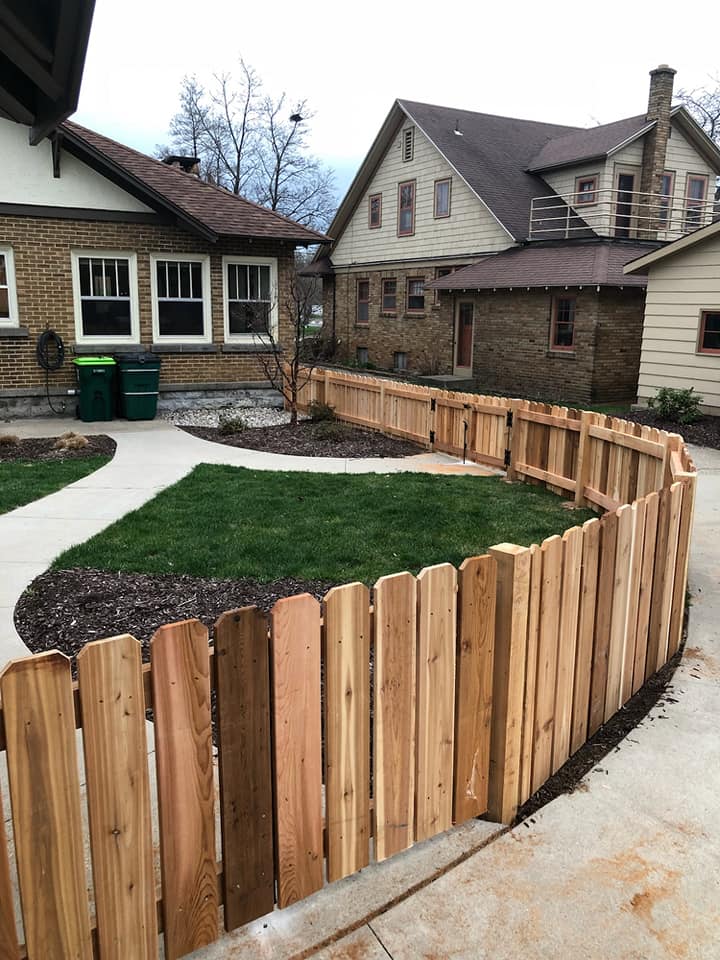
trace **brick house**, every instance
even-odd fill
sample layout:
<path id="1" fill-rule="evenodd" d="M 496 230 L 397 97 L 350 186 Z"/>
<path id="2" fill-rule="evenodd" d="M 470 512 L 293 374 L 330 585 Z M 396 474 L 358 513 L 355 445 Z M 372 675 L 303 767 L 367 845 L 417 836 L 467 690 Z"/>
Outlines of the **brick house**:
<path id="1" fill-rule="evenodd" d="M 513 119 L 401 100 L 395 102 L 328 230 L 335 240 L 319 249 L 311 269 L 324 280 L 324 314 L 349 360 L 459 380 L 475 380 L 482 389 L 587 402 L 635 398 L 641 339 L 644 277 L 623 277 L 622 265 L 712 219 L 714 182 L 720 171 L 720 152 L 683 107 L 671 107 L 674 70 L 664 65 L 652 71 L 648 109 L 641 115 L 589 129 Z"/>
<path id="2" fill-rule="evenodd" d="M 67 120 L 30 146 L 27 125 L 0 118 L 0 150 L 4 168 L 0 191 L 0 416 L 45 411 L 45 374 L 36 359 L 37 336 L 49 328 L 61 335 L 67 352 L 64 367 L 50 375 L 50 393 L 62 397 L 74 383 L 72 355 L 135 352 L 150 349 L 162 357 L 161 393 L 195 395 L 201 392 L 268 386 L 259 356 L 271 350 L 268 329 L 281 344 L 286 333 L 285 307 L 296 247 L 312 245 L 329 238 L 201 180 L 193 173 L 193 158 L 171 158 L 163 163 Z"/>

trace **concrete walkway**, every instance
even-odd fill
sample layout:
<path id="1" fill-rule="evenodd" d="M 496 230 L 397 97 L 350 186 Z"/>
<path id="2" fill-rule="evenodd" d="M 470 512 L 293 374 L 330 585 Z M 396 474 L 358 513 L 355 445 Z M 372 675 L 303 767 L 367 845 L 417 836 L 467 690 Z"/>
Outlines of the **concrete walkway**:
<path id="1" fill-rule="evenodd" d="M 89 423 L 56 418 L 51 420 L 21 420 L 2 423 L 0 432 L 26 437 L 54 437 L 70 429 L 87 434 L 106 433 L 118 442 L 115 457 L 98 471 L 46 497 L 0 516 L 0 668 L 9 660 L 29 653 L 14 627 L 13 610 L 21 594 L 36 576 L 44 572 L 57 556 L 70 547 L 87 540 L 130 511 L 135 510 L 166 487 L 181 479 L 200 463 L 224 464 L 263 470 L 304 471 L 334 473 L 385 473 L 407 471 L 444 471 L 489 474 L 495 472 L 440 454 L 424 454 L 407 458 L 348 459 L 295 457 L 230 447 L 197 438 L 164 421 Z"/>
<path id="2" fill-rule="evenodd" d="M 720 590 L 720 452 L 696 448 L 693 453 L 700 472 L 690 576 L 693 598 L 687 647 L 669 694 L 625 740 L 588 775 L 574 794 L 557 798 L 528 821 L 496 840 L 436 881 L 373 920 L 339 943 L 316 954 L 317 960 L 513 960 L 669 960 L 718 960 L 720 953 Z"/>

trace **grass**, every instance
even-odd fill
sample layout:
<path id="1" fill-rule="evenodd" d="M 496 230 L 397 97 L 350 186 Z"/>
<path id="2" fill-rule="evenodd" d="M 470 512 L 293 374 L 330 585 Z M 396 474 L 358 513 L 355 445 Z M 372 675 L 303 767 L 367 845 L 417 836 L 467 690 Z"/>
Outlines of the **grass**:
<path id="1" fill-rule="evenodd" d="M 379 576 L 403 570 L 417 571 L 425 565 L 446 561 L 456 564 L 503 540 L 528 545 L 583 521 L 593 514 L 563 508 L 560 499 L 541 488 L 522 484 L 509 485 L 496 478 L 404 474 L 351 476 L 303 473 L 265 472 L 222 466 L 200 465 L 187 477 L 85 543 L 69 550 L 55 561 L 55 568 L 86 567 L 153 574 L 181 573 L 206 578 L 251 577 L 267 582 L 288 576 L 343 582 L 357 580 L 372 584 Z"/>
<path id="2" fill-rule="evenodd" d="M 76 459 L 49 461 L 10 461 L 0 462 L 0 514 L 9 511 L 55 492 L 70 483 L 83 478 L 108 462 L 110 458 L 103 456 L 96 456 L 85 459 Z"/>

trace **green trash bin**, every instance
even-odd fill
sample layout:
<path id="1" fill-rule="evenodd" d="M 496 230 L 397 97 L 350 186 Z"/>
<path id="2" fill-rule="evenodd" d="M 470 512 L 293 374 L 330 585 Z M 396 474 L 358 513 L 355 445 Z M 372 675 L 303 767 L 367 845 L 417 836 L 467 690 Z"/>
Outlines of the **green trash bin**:
<path id="1" fill-rule="evenodd" d="M 117 356 L 119 413 L 128 420 L 152 420 L 156 417 L 159 386 L 160 358 L 149 352 Z"/>
<path id="2" fill-rule="evenodd" d="M 78 412 L 80 419 L 85 422 L 108 421 L 113 419 L 113 402 L 114 392 L 113 385 L 116 363 L 113 358 L 105 356 L 86 356 L 73 359 L 75 367 L 79 393 Z"/>

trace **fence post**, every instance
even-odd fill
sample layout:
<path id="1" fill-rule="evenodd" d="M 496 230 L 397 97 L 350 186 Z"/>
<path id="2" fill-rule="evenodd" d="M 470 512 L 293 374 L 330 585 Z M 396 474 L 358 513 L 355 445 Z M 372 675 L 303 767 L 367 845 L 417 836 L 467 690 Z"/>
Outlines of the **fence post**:
<path id="1" fill-rule="evenodd" d="M 493 691 L 493 713 L 491 735 L 488 811 L 490 817 L 499 822 L 510 823 L 516 814 L 519 798 L 526 660 L 526 653 L 531 551 L 527 548 L 505 543 L 492 547 L 489 552 L 497 561 L 497 591 Z"/>
<path id="2" fill-rule="evenodd" d="M 575 502 L 577 507 L 587 506 L 588 504 L 584 496 L 584 490 L 590 474 L 590 458 L 589 454 L 590 442 L 589 429 L 593 419 L 593 414 L 584 410 L 581 415 L 581 425 L 577 458 Z"/>

